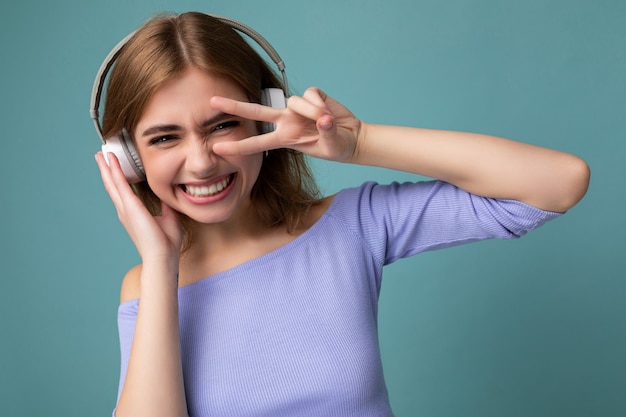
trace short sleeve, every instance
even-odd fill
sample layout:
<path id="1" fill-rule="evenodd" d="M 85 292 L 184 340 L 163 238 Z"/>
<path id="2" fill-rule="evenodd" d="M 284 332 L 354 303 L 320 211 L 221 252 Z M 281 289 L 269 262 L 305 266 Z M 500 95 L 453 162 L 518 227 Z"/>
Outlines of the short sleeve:
<path id="1" fill-rule="evenodd" d="M 346 224 L 361 236 L 372 252 L 382 263 L 388 264 L 400 258 L 411 256 L 421 252 L 445 248 L 490 238 L 511 239 L 518 238 L 556 217 L 561 213 L 548 212 L 517 201 L 479 197 L 447 183 L 439 181 L 423 181 L 414 183 L 393 183 L 386 185 L 369 182 L 357 188 L 345 190 L 336 205 L 335 215 L 341 217 Z"/>
<path id="2" fill-rule="evenodd" d="M 138 307 L 138 299 L 134 299 L 123 303 L 118 307 L 118 329 L 120 345 L 120 374 L 118 390 L 118 401 L 124 383 L 128 364 L 137 315 Z"/>

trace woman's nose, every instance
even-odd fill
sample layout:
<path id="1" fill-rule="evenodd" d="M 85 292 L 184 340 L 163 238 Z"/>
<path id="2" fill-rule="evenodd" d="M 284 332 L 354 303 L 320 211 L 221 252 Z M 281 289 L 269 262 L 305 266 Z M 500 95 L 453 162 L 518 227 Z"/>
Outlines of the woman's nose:
<path id="1" fill-rule="evenodd" d="M 215 169 L 217 164 L 217 155 L 212 150 L 213 143 L 202 138 L 192 140 L 187 148 L 186 163 L 187 169 L 199 178 L 204 178 L 210 176 Z"/>

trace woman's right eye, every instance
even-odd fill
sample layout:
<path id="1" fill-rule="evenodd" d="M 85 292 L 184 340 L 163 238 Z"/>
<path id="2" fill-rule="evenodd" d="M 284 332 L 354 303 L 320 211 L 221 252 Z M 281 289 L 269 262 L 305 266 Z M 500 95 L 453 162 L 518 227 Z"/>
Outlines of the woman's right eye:
<path id="1" fill-rule="evenodd" d="M 163 135 L 165 136 L 160 136 L 150 139 L 149 144 L 150 145 L 157 145 L 166 143 L 170 142 L 176 138 L 174 135 Z"/>

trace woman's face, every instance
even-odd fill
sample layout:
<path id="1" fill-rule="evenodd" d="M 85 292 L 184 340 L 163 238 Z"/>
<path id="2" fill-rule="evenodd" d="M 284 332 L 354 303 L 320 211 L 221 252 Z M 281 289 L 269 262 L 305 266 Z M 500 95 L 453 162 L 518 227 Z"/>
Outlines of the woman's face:
<path id="1" fill-rule="evenodd" d="M 148 103 L 134 131 L 136 146 L 143 164 L 149 186 L 162 202 L 200 223 L 218 223 L 240 216 L 245 216 L 250 208 L 250 192 L 257 179 L 262 163 L 262 154 L 231 157 L 222 157 L 212 152 L 213 145 L 218 142 L 240 140 L 257 134 L 256 122 L 219 112 L 210 106 L 210 98 L 217 95 L 244 101 L 248 101 L 244 91 L 229 79 L 214 77 L 196 68 L 190 68 L 179 76 L 158 89 Z"/>

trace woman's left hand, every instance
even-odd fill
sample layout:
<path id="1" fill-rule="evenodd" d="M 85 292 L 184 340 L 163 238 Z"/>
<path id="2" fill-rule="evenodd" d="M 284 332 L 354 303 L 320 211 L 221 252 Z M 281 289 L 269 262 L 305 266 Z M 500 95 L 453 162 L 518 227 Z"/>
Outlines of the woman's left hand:
<path id="1" fill-rule="evenodd" d="M 350 162 L 355 158 L 358 150 L 358 140 L 362 123 L 345 107 L 318 88 L 308 88 L 302 96 L 292 96 L 288 99 L 286 108 L 274 108 L 253 103 L 243 102 L 216 96 L 211 99 L 211 106 L 226 113 L 252 120 L 275 123 L 275 131 L 234 142 L 218 142 L 213 147 L 213 151 L 220 155 L 237 155 L 252 154 L 280 148 L 290 148 L 314 157 L 335 161 Z"/>

